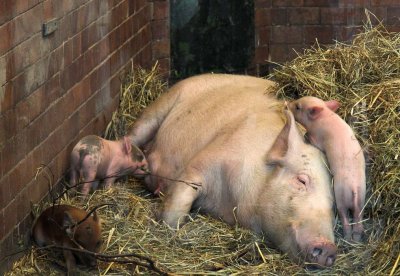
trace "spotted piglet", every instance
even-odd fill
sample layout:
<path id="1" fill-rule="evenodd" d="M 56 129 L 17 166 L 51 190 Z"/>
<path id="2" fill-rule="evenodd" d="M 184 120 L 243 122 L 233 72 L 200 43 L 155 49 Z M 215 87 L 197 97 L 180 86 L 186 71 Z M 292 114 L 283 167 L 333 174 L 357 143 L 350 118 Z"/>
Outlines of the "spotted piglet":
<path id="1" fill-rule="evenodd" d="M 131 174 L 138 175 L 143 175 L 147 170 L 147 161 L 142 151 L 131 142 L 130 138 L 126 137 L 116 141 L 107 140 L 95 135 L 90 135 L 81 139 L 74 148 L 71 154 L 70 186 L 76 186 L 79 180 L 83 182 L 81 192 L 84 196 L 88 194 L 91 188 L 96 189 L 100 180 L 104 180 L 104 184 L 105 188 L 109 188 L 117 178 L 123 176 Z"/>
<path id="2" fill-rule="evenodd" d="M 340 103 L 334 100 L 324 102 L 319 98 L 307 96 L 289 103 L 289 108 L 293 113 L 296 120 L 306 128 L 308 137 L 313 144 L 326 153 L 329 164 L 334 180 L 334 186 L 335 198 L 339 216 L 342 221 L 345 239 L 348 240 L 360 241 L 364 230 L 362 223 L 362 213 L 365 200 L 366 185 L 365 170 L 365 162 L 363 151 L 350 126 L 334 112 L 339 108 Z M 350 223 L 349 210 L 353 217 L 353 223 Z"/>

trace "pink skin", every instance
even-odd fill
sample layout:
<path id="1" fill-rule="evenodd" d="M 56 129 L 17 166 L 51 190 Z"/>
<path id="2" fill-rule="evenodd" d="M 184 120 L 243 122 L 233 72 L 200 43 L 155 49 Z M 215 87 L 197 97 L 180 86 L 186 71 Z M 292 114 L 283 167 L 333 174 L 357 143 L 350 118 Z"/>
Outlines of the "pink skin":
<path id="1" fill-rule="evenodd" d="M 147 149 L 146 154 L 150 169 L 154 175 L 166 177 L 146 176 L 145 182 L 149 190 L 164 194 L 163 202 L 158 217 L 172 227 L 177 227 L 184 222 L 191 209 L 198 209 L 233 225 L 237 223 L 264 235 L 284 252 L 288 253 L 294 260 L 301 262 L 306 261 L 322 266 L 332 266 L 336 257 L 336 247 L 334 243 L 332 206 L 333 196 L 329 185 L 331 180 L 320 150 L 306 143 L 297 128 L 292 114 L 286 111 L 286 124 L 282 117 L 281 111 L 283 104 L 264 92 L 268 89 L 273 89 L 274 83 L 263 79 L 245 76 L 214 74 L 207 74 L 190 78 L 179 82 L 146 109 L 134 125 L 130 136 L 136 145 Z M 180 181 L 166 180 L 166 178 L 202 184 L 197 190 Z"/>
<path id="2" fill-rule="evenodd" d="M 74 225 L 86 217 L 87 213 L 85 210 L 68 205 L 56 205 L 44 210 L 35 223 L 32 231 L 33 237 L 37 245 L 42 247 L 52 245 L 54 244 L 60 246 L 74 248 L 84 247 L 83 248 L 93 252 L 99 252 L 101 245 L 101 223 L 95 211 L 87 219 L 77 226 Z M 76 266 L 76 257 L 80 260 L 82 264 L 89 266 L 94 266 L 96 263 L 96 259 L 91 256 L 73 252 L 69 250 L 63 250 L 68 272 L 69 273 L 75 270 Z"/>
<path id="3" fill-rule="evenodd" d="M 346 240 L 360 241 L 364 231 L 362 223 L 362 212 L 365 201 L 366 182 L 365 175 L 365 162 L 362 149 L 353 132 L 349 125 L 335 113 L 339 106 L 338 102 L 334 100 L 324 102 L 320 99 L 308 96 L 292 102 L 288 105 L 296 120 L 306 128 L 311 143 L 325 152 L 327 157 L 334 180 L 334 187 L 336 204 L 340 218 L 343 224 L 344 236 Z M 349 212 L 352 213 L 353 223 L 351 223 Z"/>
<path id="4" fill-rule="evenodd" d="M 94 135 L 90 135 L 81 139 L 74 148 L 71 154 L 70 186 L 75 186 L 81 179 L 84 183 L 81 190 L 82 194 L 86 196 L 88 194 L 91 187 L 97 188 L 100 179 L 104 179 L 104 184 L 105 188 L 110 188 L 117 178 L 126 175 L 133 174 L 137 175 L 144 174 L 147 169 L 147 161 L 140 149 L 131 143 L 129 138 L 125 137 L 117 141 L 110 141 Z"/>

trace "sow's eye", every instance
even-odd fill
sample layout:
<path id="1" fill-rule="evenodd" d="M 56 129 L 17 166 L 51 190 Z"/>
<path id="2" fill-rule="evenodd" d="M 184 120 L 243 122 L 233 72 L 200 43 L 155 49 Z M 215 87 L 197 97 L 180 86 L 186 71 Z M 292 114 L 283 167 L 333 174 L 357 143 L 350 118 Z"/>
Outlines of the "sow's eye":
<path id="1" fill-rule="evenodd" d="M 309 181 L 309 176 L 305 174 L 300 174 L 295 177 L 295 186 L 300 190 L 306 190 L 308 189 L 310 180 Z"/>

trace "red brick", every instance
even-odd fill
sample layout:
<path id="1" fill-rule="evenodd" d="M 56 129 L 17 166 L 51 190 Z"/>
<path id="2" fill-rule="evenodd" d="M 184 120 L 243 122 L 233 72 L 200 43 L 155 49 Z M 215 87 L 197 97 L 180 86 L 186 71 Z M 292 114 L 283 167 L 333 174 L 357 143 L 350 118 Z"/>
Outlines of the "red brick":
<path id="1" fill-rule="evenodd" d="M 168 22 L 165 20 L 156 20 L 158 21 L 153 21 L 151 25 L 152 32 L 152 36 L 153 40 L 156 40 L 169 38 L 169 29 Z"/>
<path id="2" fill-rule="evenodd" d="M 50 19 L 54 18 L 53 5 L 53 1 L 49 0 L 45 0 L 44 2 L 43 0 L 43 13 L 44 21 L 50 20 Z"/>
<path id="3" fill-rule="evenodd" d="M 88 25 L 95 21 L 99 19 L 100 15 L 101 16 L 99 12 L 100 6 L 100 0 L 93 0 L 88 4 L 88 11 L 86 24 Z M 101 0 L 102 1 L 104 0 Z"/>
<path id="4" fill-rule="evenodd" d="M 91 77 L 91 86 L 93 90 L 97 90 L 99 85 L 99 81 L 98 81 L 95 83 L 92 82 L 92 80 L 104 80 L 109 78 L 111 74 L 111 63 L 110 59 L 108 59 L 103 63 L 102 63 L 100 67 L 94 72 L 93 76 L 95 76 L 97 78 Z M 94 88 L 95 87 L 97 88 Z"/>
<path id="5" fill-rule="evenodd" d="M 370 0 L 339 0 L 339 6 L 342 7 L 361 7 L 368 8 L 370 5 Z"/>
<path id="6" fill-rule="evenodd" d="M 304 0 L 304 6 L 317 7 L 337 7 L 340 0 Z M 353 0 L 349 0 L 351 1 Z"/>
<path id="7" fill-rule="evenodd" d="M 29 214 L 31 206 L 30 205 L 30 194 L 29 194 L 27 189 L 25 189 L 16 197 L 17 205 L 17 209 L 14 211 L 16 211 L 17 221 L 19 223 L 24 220 L 25 217 Z M 18 241 L 19 239 L 21 237 L 18 237 Z"/>
<path id="8" fill-rule="evenodd" d="M 269 51 L 268 46 L 263 46 L 255 48 L 255 61 L 258 63 L 265 63 L 269 58 Z"/>
<path id="9" fill-rule="evenodd" d="M 298 7 L 303 6 L 304 2 L 303 0 L 272 0 L 272 5 L 274 6 L 278 6 L 287 7 L 296 6 Z"/>
<path id="10" fill-rule="evenodd" d="M 161 76 L 162 77 L 167 79 L 169 77 L 170 69 L 170 59 L 168 58 L 163 58 L 165 59 L 160 59 L 158 60 L 159 68 L 159 72 Z"/>
<path id="11" fill-rule="evenodd" d="M 38 61 L 41 56 L 40 43 L 41 39 L 42 39 L 40 34 L 38 34 L 25 41 L 16 47 L 6 56 L 7 64 L 7 80 L 11 79 L 23 71 L 27 67 Z"/>
<path id="12" fill-rule="evenodd" d="M 95 44 L 101 37 L 100 38 L 100 33 L 98 30 L 98 26 L 97 24 L 93 24 L 83 30 L 81 34 L 82 43 L 81 45 L 81 49 L 82 53 L 86 52 L 89 48 Z"/>
<path id="13" fill-rule="evenodd" d="M 272 44 L 274 45 L 270 45 L 270 61 L 277 62 L 283 62 L 287 61 L 288 51 L 286 44 Z"/>
<path id="14" fill-rule="evenodd" d="M 165 58 L 170 56 L 170 41 L 168 40 L 161 40 L 153 43 L 153 58 L 157 59 L 161 58 Z"/>
<path id="15" fill-rule="evenodd" d="M 70 66 L 61 72 L 61 85 L 62 89 L 67 90 L 71 88 L 75 83 L 81 80 L 83 76 L 84 58 L 85 57 L 81 56 L 73 62 Z"/>
<path id="16" fill-rule="evenodd" d="M 69 39 L 69 40 L 63 43 L 63 69 L 67 67 L 72 63 L 73 59 L 72 54 L 73 56 L 73 48 L 72 39 Z"/>
<path id="17" fill-rule="evenodd" d="M 289 43 L 293 44 L 298 43 L 302 43 L 303 41 L 303 27 L 297 26 L 273 26 L 272 29 L 271 38 L 271 42 L 275 44 L 284 43 Z"/>
<path id="18" fill-rule="evenodd" d="M 30 1 L 22 0 L 16 0 L 16 4 L 14 7 L 14 15 L 17 15 L 22 13 L 30 9 L 38 4 L 39 4 L 40 0 L 28 0 Z"/>
<path id="19" fill-rule="evenodd" d="M 288 16 L 288 22 L 291 24 L 295 24 L 299 25 L 306 24 L 306 25 L 311 24 L 318 24 L 320 21 L 320 12 L 319 8 L 291 8 L 287 10 Z"/>
<path id="20" fill-rule="evenodd" d="M 400 33 L 400 26 L 396 25 L 398 26 L 387 26 L 387 28 L 386 28 L 388 32 L 399 33 Z"/>
<path id="21" fill-rule="evenodd" d="M 371 0 L 371 5 L 374 6 L 386 6 L 391 8 L 396 7 L 400 7 L 400 1 L 396 0 Z"/>
<path id="22" fill-rule="evenodd" d="M 139 53 L 138 58 L 139 63 L 143 68 L 148 69 L 153 65 L 151 61 L 152 55 L 152 49 L 151 44 L 147 44 Z"/>
<path id="23" fill-rule="evenodd" d="M 10 184 L 8 176 L 5 176 L 0 179 L 0 210 L 7 206 L 9 202 L 10 202 L 12 198 L 11 197 Z"/>
<path id="24" fill-rule="evenodd" d="M 41 32 L 41 26 L 43 15 L 43 8 L 41 5 L 37 5 L 20 16 L 15 19 L 14 34 L 12 41 L 13 45 L 15 45 L 28 38 L 34 34 Z"/>
<path id="25" fill-rule="evenodd" d="M 314 44 L 318 39 L 318 43 L 325 44 L 332 44 L 336 38 L 335 39 L 335 34 L 334 27 L 332 26 L 306 26 L 304 27 L 305 39 L 305 43 Z"/>
<path id="26" fill-rule="evenodd" d="M 5 234 L 4 223 L 1 223 L 0 226 L 0 242 L 5 236 Z M 0 221 L 4 222 L 3 221 L 5 220 L 4 215 L 4 210 L 0 209 Z M 0 255 L 1 260 L 4 256 L 3 253 L 2 255 Z M 1 200 L 1 196 L 0 194 L 0 198 Z"/>
<path id="27" fill-rule="evenodd" d="M 346 11 L 348 10 L 341 8 L 321 8 L 321 24 L 330 24 L 334 25 L 341 24 L 346 24 Z"/>
<path id="28" fill-rule="evenodd" d="M 155 1 L 157 2 L 153 2 L 153 14 L 152 19 L 155 20 L 159 20 L 163 19 L 167 20 L 169 17 L 169 2 L 167 1 Z"/>
<path id="29" fill-rule="evenodd" d="M 303 54 L 304 50 L 306 47 L 305 45 L 301 44 L 289 44 L 287 45 L 288 49 L 288 55 L 287 57 L 288 61 L 292 60 L 302 54 Z"/>
<path id="30" fill-rule="evenodd" d="M 39 203 L 48 192 L 49 188 L 48 180 L 42 175 L 41 176 L 36 179 L 38 180 L 32 181 L 32 182 L 28 184 L 26 189 L 28 194 L 29 194 L 29 201 L 30 201 L 35 204 Z"/>
<path id="31" fill-rule="evenodd" d="M 256 47 L 261 46 L 267 45 L 270 43 L 271 29 L 270 27 L 265 27 L 267 28 L 264 28 L 256 30 Z"/>
<path id="32" fill-rule="evenodd" d="M 272 0 L 255 0 L 254 6 L 255 4 L 255 9 L 262 8 L 268 8 L 272 6 Z"/>
<path id="33" fill-rule="evenodd" d="M 362 31 L 362 27 L 360 26 L 346 27 L 348 26 L 341 26 L 336 29 L 336 37 L 338 41 L 344 42 L 351 41 L 356 34 L 361 32 Z"/>
<path id="34" fill-rule="evenodd" d="M 0 38 L 1 36 L 0 43 L 0 56 L 1 56 L 12 47 L 13 36 L 14 32 L 15 25 L 15 21 L 12 21 L 0 26 Z"/>
<path id="35" fill-rule="evenodd" d="M 392 8 L 381 7 L 373 7 L 369 9 L 370 11 L 373 15 L 370 16 L 371 21 L 373 25 L 377 25 L 382 20 L 385 26 L 387 23 L 388 17 L 388 13 Z M 366 17 L 365 12 L 364 10 L 363 17 L 363 22 L 366 22 Z M 393 9 L 397 9 L 395 8 L 393 8 Z M 400 15 L 397 16 L 400 17 Z"/>
<path id="36" fill-rule="evenodd" d="M 255 27 L 267 26 L 271 25 L 272 20 L 271 19 L 271 10 L 269 9 L 256 9 L 255 14 Z"/>
<path id="37" fill-rule="evenodd" d="M 147 1 L 148 0 L 136 0 L 134 4 L 135 4 L 135 11 L 137 11 L 141 10 L 141 9 L 146 7 Z"/>
<path id="38" fill-rule="evenodd" d="M 77 5 L 77 1 L 60 1 L 62 2 L 58 4 L 62 4 L 62 8 L 61 6 L 59 7 L 62 11 L 63 9 L 64 14 L 67 14 L 73 10 L 76 9 Z"/>
<path id="39" fill-rule="evenodd" d="M 28 140 L 32 138 L 30 137 L 29 137 L 23 133 L 15 136 L 11 139 L 4 143 L 4 147 L 2 151 L 2 163 L 3 169 L 5 173 L 11 170 L 20 160 L 24 158 L 27 152 L 29 152 L 29 144 Z"/>
<path id="40" fill-rule="evenodd" d="M 0 95 L 2 100 L 0 102 L 0 114 L 2 114 L 7 111 L 14 106 L 15 102 L 14 98 L 15 98 L 13 91 L 14 90 L 13 86 L 11 82 L 9 82 L 5 84 L 0 88 Z"/>
<path id="41" fill-rule="evenodd" d="M 387 10 L 387 24 L 390 25 L 400 25 L 400 8 L 391 8 Z"/>
<path id="42" fill-rule="evenodd" d="M 109 24 L 110 29 L 113 29 L 121 24 L 128 16 L 129 9 L 127 1 L 123 1 L 116 7 L 111 11 L 111 19 Z"/>
<path id="43" fill-rule="evenodd" d="M 82 37 L 80 32 L 79 34 L 78 34 L 72 38 L 72 60 L 74 61 L 81 56 L 82 52 Z"/>
<path id="44" fill-rule="evenodd" d="M 11 198 L 15 198 L 22 190 L 26 184 L 27 183 L 28 183 L 34 178 L 35 174 L 36 167 L 33 167 L 33 164 L 32 155 L 28 155 L 10 172 L 9 179 L 10 183 L 12 183 L 10 193 L 11 191 Z"/>
<path id="45" fill-rule="evenodd" d="M 0 145 L 4 145 L 6 141 L 15 135 L 16 135 L 18 127 L 17 124 L 17 120 L 18 114 L 15 110 L 11 109 L 4 113 L 0 118 L 0 126 L 2 131 L 0 133 Z"/>
<path id="46" fill-rule="evenodd" d="M 44 109 L 48 107 L 49 102 L 47 102 L 47 98 L 45 98 L 45 87 L 41 86 L 33 93 L 28 97 L 17 104 L 16 109 L 17 118 L 15 126 L 17 131 L 21 130 L 34 120 Z"/>
<path id="47" fill-rule="evenodd" d="M 272 9 L 271 10 L 271 21 L 272 25 L 284 25 L 288 24 L 287 13 L 287 9 L 285 8 L 274 8 Z"/>
<path id="48" fill-rule="evenodd" d="M 347 21 L 347 25 L 363 25 L 363 22 L 365 22 L 367 18 L 365 13 L 365 9 L 363 8 L 350 8 L 346 10 Z M 378 19 L 382 20 L 386 20 L 387 16 L 387 13 L 386 8 L 379 7 L 375 7 L 370 9 L 376 16 Z M 371 16 L 370 18 L 373 24 L 374 24 L 378 23 L 374 16 Z"/>
<path id="49" fill-rule="evenodd" d="M 18 222 L 17 218 L 16 211 L 18 207 L 18 203 L 17 200 L 12 200 L 4 210 L 4 231 L 6 234 L 6 235 L 12 231 L 16 226 Z"/>
<path id="50" fill-rule="evenodd" d="M 11 1 L 0 1 L 0 26 L 11 19 L 14 15 L 13 14 L 13 4 L 15 4 Z"/>

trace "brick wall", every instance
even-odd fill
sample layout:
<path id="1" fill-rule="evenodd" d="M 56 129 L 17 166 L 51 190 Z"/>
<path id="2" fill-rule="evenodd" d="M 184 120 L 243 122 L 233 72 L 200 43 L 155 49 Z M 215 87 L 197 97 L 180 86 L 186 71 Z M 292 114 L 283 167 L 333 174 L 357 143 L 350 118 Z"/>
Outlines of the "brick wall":
<path id="1" fill-rule="evenodd" d="M 118 96 L 121 72 L 133 64 L 149 68 L 157 59 L 168 77 L 169 68 L 168 1 L 151 0 L 32 0 L 28 1 L 0 0 L 0 261 L 6 255 L 16 251 L 20 242 L 28 240 L 29 229 L 32 222 L 29 214 L 31 210 L 30 202 L 37 203 L 47 195 L 49 183 L 43 175 L 35 179 L 37 168 L 42 164 L 46 164 L 54 175 L 53 185 L 68 168 L 68 156 L 74 144 L 84 135 L 102 133 L 118 103 Z M 58 20 L 58 29 L 48 37 L 42 37 L 41 27 L 43 23 L 54 18 Z M 11 261 L 5 261 L 0 264 L 0 275 L 7 268 Z"/>
<path id="2" fill-rule="evenodd" d="M 301 53 L 305 47 L 307 48 L 314 44 L 317 39 L 320 44 L 332 44 L 334 40 L 343 41 L 349 41 L 354 35 L 362 30 L 362 23 L 366 20 L 364 9 L 366 8 L 376 15 L 385 25 L 389 31 L 400 31 L 400 1 L 396 0 L 255 0 L 255 55 L 253 63 L 257 65 L 259 74 L 265 75 L 268 70 L 267 61 L 280 62 L 288 61 L 296 57 L 295 50 Z M 374 18 L 373 22 L 377 23 Z"/>

